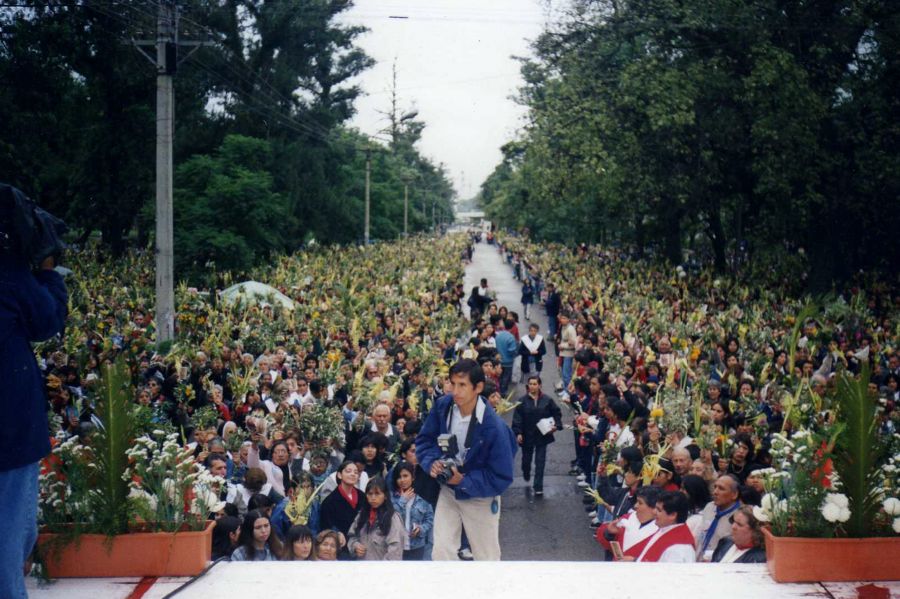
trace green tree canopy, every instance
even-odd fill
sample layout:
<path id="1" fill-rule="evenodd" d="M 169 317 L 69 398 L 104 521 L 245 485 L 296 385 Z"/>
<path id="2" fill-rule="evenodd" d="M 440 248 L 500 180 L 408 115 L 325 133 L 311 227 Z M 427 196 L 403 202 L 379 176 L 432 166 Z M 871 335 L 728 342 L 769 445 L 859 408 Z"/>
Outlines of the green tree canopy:
<path id="1" fill-rule="evenodd" d="M 508 226 L 528 227 L 538 238 L 569 241 L 603 241 L 635 245 L 639 252 L 654 251 L 680 263 L 687 248 L 712 258 L 721 271 L 746 248 L 758 264 L 805 247 L 812 267 L 810 285 L 822 289 L 862 268 L 890 270 L 900 257 L 900 244 L 892 241 L 900 221 L 900 157 L 897 84 L 900 5 L 878 0 L 811 3 L 793 0 L 711 1 L 668 1 L 574 0 L 568 13 L 535 41 L 533 59 L 523 60 L 522 72 L 526 81 L 519 99 L 530 110 L 523 135 L 504 149 L 504 159 L 481 189 L 480 199 L 489 216 Z"/>

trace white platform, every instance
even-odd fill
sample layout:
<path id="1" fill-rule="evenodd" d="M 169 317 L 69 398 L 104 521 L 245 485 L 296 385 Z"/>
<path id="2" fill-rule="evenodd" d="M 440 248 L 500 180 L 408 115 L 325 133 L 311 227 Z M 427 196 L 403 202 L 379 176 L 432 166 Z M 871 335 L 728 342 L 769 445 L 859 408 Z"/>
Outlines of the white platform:
<path id="1" fill-rule="evenodd" d="M 403 596 L 430 599 L 517 599 L 604 596 L 619 599 L 656 597 L 697 599 L 720 596 L 730 599 L 794 598 L 853 599 L 857 597 L 856 587 L 866 583 L 834 583 L 780 584 L 773 582 L 763 565 L 650 564 L 572 562 L 464 562 L 450 563 L 428 562 L 341 562 L 271 563 L 221 563 L 177 595 L 179 599 L 226 599 L 232 597 L 277 597 L 310 596 L 374 597 Z M 29 579 L 29 597 L 36 599 L 127 599 L 136 586 L 139 579 L 64 579 L 45 586 Z M 187 579 L 161 578 L 143 595 L 144 599 L 160 599 L 185 583 Z M 900 582 L 875 583 L 889 589 L 892 597 L 900 597 Z"/>

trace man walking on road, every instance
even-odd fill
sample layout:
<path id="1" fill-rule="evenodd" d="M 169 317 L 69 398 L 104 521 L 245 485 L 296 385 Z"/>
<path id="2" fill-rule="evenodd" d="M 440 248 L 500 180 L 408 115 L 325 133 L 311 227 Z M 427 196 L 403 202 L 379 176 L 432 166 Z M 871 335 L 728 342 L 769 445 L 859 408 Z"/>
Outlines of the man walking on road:
<path id="1" fill-rule="evenodd" d="M 521 399 L 514 412 L 512 426 L 517 442 L 522 448 L 522 467 L 523 477 L 527 482 L 530 477 L 532 458 L 534 456 L 534 480 L 533 487 L 535 496 L 543 496 L 543 479 L 547 446 L 554 441 L 553 432 L 562 429 L 561 410 L 554 400 L 542 392 L 541 379 L 537 376 L 530 376 L 527 383 L 527 393 Z M 550 417 L 553 421 L 546 433 L 539 428 L 539 422 Z"/>
<path id="2" fill-rule="evenodd" d="M 535 289 L 530 277 L 526 275 L 521 290 L 521 302 L 523 306 L 523 311 L 525 319 L 530 321 L 530 317 L 531 313 L 530 309 L 534 302 L 534 297 Z"/>
<path id="3" fill-rule="evenodd" d="M 548 324 L 550 341 L 555 343 L 555 338 L 557 334 L 558 324 L 558 318 L 561 307 L 561 295 L 557 292 L 554 283 L 549 283 L 547 287 L 548 291 L 548 296 L 545 302 L 545 308 L 548 318 Z"/>
<path id="4" fill-rule="evenodd" d="M 435 512 L 433 560 L 457 560 L 463 526 L 475 559 L 498 561 L 501 556 L 499 540 L 500 496 L 513 481 L 513 463 L 516 446 L 512 431 L 480 394 L 484 387 L 484 372 L 475 360 L 462 359 L 449 369 L 453 393 L 440 398 L 430 412 L 415 442 L 417 457 L 423 469 L 436 479 L 443 480 Z M 443 447 L 458 451 L 455 455 L 448 455 Z M 451 459 L 454 463 L 446 473 L 446 464 Z"/>
<path id="5" fill-rule="evenodd" d="M 514 362 L 517 355 L 518 345 L 514 336 L 508 329 L 513 325 L 512 321 L 498 318 L 496 325 L 497 332 L 495 338 L 496 348 L 500 355 L 501 371 L 499 383 L 501 395 L 506 396 L 512 378 Z"/>

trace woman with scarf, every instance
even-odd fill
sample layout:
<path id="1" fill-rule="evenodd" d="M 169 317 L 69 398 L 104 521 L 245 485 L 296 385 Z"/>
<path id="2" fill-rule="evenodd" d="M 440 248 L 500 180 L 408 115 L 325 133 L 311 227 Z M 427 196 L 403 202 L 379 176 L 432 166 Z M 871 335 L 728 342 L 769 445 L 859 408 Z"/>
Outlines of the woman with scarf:
<path id="1" fill-rule="evenodd" d="M 367 508 L 360 511 L 349 530 L 348 541 L 348 550 L 355 559 L 380 561 L 385 560 L 402 560 L 406 538 L 406 533 L 402 519 L 393 506 L 386 483 L 382 477 L 378 476 L 368 482 L 366 489 Z"/>
<path id="2" fill-rule="evenodd" d="M 355 518 L 362 512 L 368 513 L 368 506 L 365 495 L 356 488 L 359 476 L 359 471 L 356 463 L 348 460 L 342 463 L 336 474 L 338 484 L 337 489 L 329 494 L 322 503 L 319 514 L 320 530 L 335 530 L 346 537 Z"/>
<path id="3" fill-rule="evenodd" d="M 540 376 L 543 365 L 543 357 L 546 353 L 546 346 L 543 336 L 539 334 L 539 326 L 533 323 L 529 325 L 529 333 L 521 338 L 519 344 L 518 352 L 521 357 L 521 363 L 522 377 L 527 379 L 532 374 Z"/>

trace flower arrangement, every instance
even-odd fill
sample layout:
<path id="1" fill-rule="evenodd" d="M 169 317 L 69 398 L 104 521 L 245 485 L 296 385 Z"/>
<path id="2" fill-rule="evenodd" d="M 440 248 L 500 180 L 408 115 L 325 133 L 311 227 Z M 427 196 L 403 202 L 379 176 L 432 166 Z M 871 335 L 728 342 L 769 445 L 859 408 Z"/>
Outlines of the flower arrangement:
<path id="1" fill-rule="evenodd" d="M 180 448 L 178 433 L 158 429 L 149 434 L 139 434 L 135 416 L 138 407 L 131 403 L 130 376 L 123 357 L 105 367 L 99 388 L 101 393 L 97 400 L 97 414 L 103 425 L 85 441 L 76 436 L 66 439 L 61 433 L 50 457 L 45 460 L 40 478 L 39 519 L 49 532 L 64 532 L 70 541 L 82 533 L 125 534 L 138 528 L 151 531 L 199 530 L 206 526 L 209 513 L 220 509 L 217 489 L 224 481 L 210 475 L 200 466 L 195 464 L 190 450 Z"/>
<path id="2" fill-rule="evenodd" d="M 900 533 L 900 503 L 893 477 L 900 454 L 891 454 L 889 445 L 879 435 L 875 424 L 877 403 L 867 390 L 868 373 L 866 368 L 858 378 L 845 371 L 839 373 L 837 392 L 834 399 L 837 414 L 827 425 L 814 429 L 801 428 L 789 436 L 784 433 L 773 435 L 772 450 L 774 467 L 762 472 L 767 491 L 761 506 L 753 508 L 757 519 L 769 524 L 774 535 L 785 536 L 829 538 L 836 537 L 870 537 Z"/>
<path id="3" fill-rule="evenodd" d="M 130 522 L 151 530 L 167 531 L 190 530 L 200 530 L 206 526 L 209 514 L 221 510 L 225 504 L 219 500 L 219 492 L 225 481 L 220 477 L 213 476 L 201 466 L 194 462 L 192 450 L 178 444 L 178 434 L 168 434 L 158 429 L 150 436 L 146 435 L 135 439 L 133 446 L 125 452 L 129 459 L 129 466 L 122 475 L 128 483 L 128 513 Z"/>

